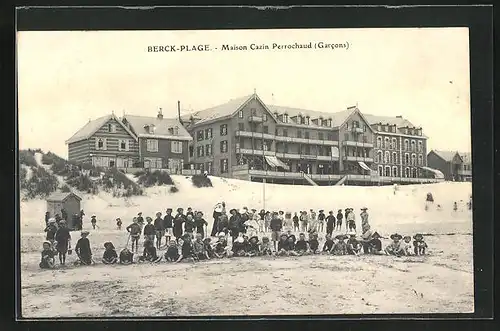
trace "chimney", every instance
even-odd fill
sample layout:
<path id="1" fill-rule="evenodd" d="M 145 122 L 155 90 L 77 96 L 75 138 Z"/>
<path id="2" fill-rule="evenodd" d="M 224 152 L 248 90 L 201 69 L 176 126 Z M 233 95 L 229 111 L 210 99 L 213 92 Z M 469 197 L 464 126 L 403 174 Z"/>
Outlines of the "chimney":
<path id="1" fill-rule="evenodd" d="M 157 118 L 161 120 L 162 119 L 163 119 L 162 109 L 160 106 L 157 116 Z"/>
<path id="2" fill-rule="evenodd" d="M 177 106 L 178 110 L 178 119 L 181 125 L 183 125 L 183 123 L 181 119 L 180 106 L 180 102 L 179 100 Z"/>

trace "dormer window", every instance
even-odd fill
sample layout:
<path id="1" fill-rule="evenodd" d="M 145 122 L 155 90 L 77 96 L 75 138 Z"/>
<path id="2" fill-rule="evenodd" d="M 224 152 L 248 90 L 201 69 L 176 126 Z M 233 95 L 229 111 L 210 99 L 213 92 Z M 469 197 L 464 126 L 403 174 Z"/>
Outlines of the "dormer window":
<path id="1" fill-rule="evenodd" d="M 149 127 L 148 125 L 149 133 L 150 134 L 154 134 L 155 130 L 155 126 L 154 125 L 150 125 Z"/>
<path id="2" fill-rule="evenodd" d="M 168 131 L 169 135 L 174 135 L 174 129 L 170 127 L 169 126 Z"/>
<path id="3" fill-rule="evenodd" d="M 177 136 L 178 134 L 179 136 L 179 126 L 178 128 L 177 126 L 173 128 L 173 134 Z"/>
<path id="4" fill-rule="evenodd" d="M 332 119 L 328 119 L 328 126 L 331 127 L 332 127 Z"/>
<path id="5" fill-rule="evenodd" d="M 108 124 L 108 132 L 113 133 L 117 132 L 116 131 L 116 125 L 114 124 L 110 124 L 112 123 Z"/>
<path id="6" fill-rule="evenodd" d="M 284 114 L 283 117 L 283 121 L 284 123 L 288 123 L 288 114 Z"/>
<path id="7" fill-rule="evenodd" d="M 378 124 L 377 127 L 377 131 L 382 131 L 382 127 L 381 124 Z"/>
<path id="8" fill-rule="evenodd" d="M 268 116 L 265 112 L 263 115 L 263 121 L 266 122 L 268 121 Z"/>
<path id="9" fill-rule="evenodd" d="M 310 124 L 310 117 L 308 116 L 307 115 L 305 124 L 308 125 Z"/>

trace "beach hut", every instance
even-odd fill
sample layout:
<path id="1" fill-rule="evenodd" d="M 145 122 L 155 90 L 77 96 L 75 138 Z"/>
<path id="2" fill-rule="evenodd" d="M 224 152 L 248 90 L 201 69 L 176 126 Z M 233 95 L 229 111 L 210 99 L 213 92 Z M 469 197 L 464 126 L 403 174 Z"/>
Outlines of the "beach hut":
<path id="1" fill-rule="evenodd" d="M 72 216 L 75 214 L 79 214 L 81 209 L 81 198 L 75 194 L 71 192 L 57 192 L 52 194 L 46 199 L 47 203 L 47 210 L 52 217 L 57 214 L 61 215 L 61 210 L 64 208 L 68 215 L 67 224 L 70 229 L 74 229 L 75 227 L 74 221 Z"/>

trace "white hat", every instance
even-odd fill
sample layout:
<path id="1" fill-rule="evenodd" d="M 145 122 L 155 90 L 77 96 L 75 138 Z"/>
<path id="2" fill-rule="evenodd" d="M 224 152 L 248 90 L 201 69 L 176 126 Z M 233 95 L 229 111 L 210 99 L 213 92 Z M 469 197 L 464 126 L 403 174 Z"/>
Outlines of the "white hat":
<path id="1" fill-rule="evenodd" d="M 49 218 L 48 223 L 55 223 L 56 222 L 55 218 Z"/>
<path id="2" fill-rule="evenodd" d="M 245 242 L 244 241 L 244 238 L 242 237 L 237 237 L 234 242 L 241 243 Z"/>
<path id="3" fill-rule="evenodd" d="M 352 236 L 352 235 L 356 235 L 356 232 L 352 231 L 351 231 L 347 233 L 347 235 Z"/>
<path id="4" fill-rule="evenodd" d="M 242 214 L 246 213 L 245 208 L 244 210 L 243 208 L 239 210 L 239 213 Z"/>
<path id="5" fill-rule="evenodd" d="M 222 212 L 223 208 L 221 204 L 217 204 L 214 210 L 216 211 L 214 212 L 220 212 L 218 213 Z"/>

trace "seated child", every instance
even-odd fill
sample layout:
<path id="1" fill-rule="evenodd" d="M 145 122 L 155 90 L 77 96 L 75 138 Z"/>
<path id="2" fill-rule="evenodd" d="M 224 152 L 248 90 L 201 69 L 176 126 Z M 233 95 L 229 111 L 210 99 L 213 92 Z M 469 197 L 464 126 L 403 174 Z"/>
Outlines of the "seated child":
<path id="1" fill-rule="evenodd" d="M 260 255 L 260 244 L 257 236 L 252 236 L 249 240 L 249 246 L 246 255 L 247 256 L 251 257 Z"/>
<path id="2" fill-rule="evenodd" d="M 338 235 L 334 238 L 338 240 L 337 243 L 335 243 L 331 251 L 331 254 L 336 255 L 346 255 L 347 253 L 347 245 L 345 241 L 348 238 L 344 235 Z"/>
<path id="3" fill-rule="evenodd" d="M 208 255 L 208 253 L 205 248 L 205 245 L 202 239 L 203 235 L 201 233 L 197 233 L 195 241 L 193 243 L 193 250 L 195 255 L 198 260 L 205 260 L 210 259 Z"/>
<path id="4" fill-rule="evenodd" d="M 392 255 L 400 257 L 400 256 L 404 255 L 404 248 L 401 242 L 402 236 L 396 233 L 390 236 L 391 240 L 393 240 L 393 242 L 386 247 L 385 251 L 387 255 Z"/>
<path id="5" fill-rule="evenodd" d="M 283 234 L 285 233 L 281 234 L 278 242 L 277 253 L 278 256 L 282 256 L 286 255 L 288 243 L 287 241 L 288 237 L 287 234 Z"/>
<path id="6" fill-rule="evenodd" d="M 51 269 L 55 267 L 55 257 L 54 259 L 55 253 L 53 249 L 52 250 L 51 244 L 48 240 L 43 243 L 43 249 L 41 253 L 41 261 L 39 265 L 40 268 L 45 269 Z"/>
<path id="7" fill-rule="evenodd" d="M 215 257 L 214 250 L 211 244 L 211 239 L 212 238 L 208 237 L 203 240 L 204 246 L 205 249 L 210 259 Z"/>
<path id="8" fill-rule="evenodd" d="M 164 256 L 166 261 L 170 262 L 174 262 L 178 260 L 180 255 L 178 249 L 177 244 L 175 240 L 171 240 L 170 242 L 169 240 L 169 245 L 166 252 Z"/>
<path id="9" fill-rule="evenodd" d="M 260 253 L 261 256 L 272 256 L 275 254 L 273 246 L 270 241 L 268 237 L 263 237 L 262 240 L 261 248 Z"/>
<path id="10" fill-rule="evenodd" d="M 352 233 L 351 232 L 350 237 L 347 242 L 347 253 L 350 255 L 359 255 L 359 254 L 361 250 L 361 245 L 357 239 L 356 238 L 356 234 Z"/>
<path id="11" fill-rule="evenodd" d="M 285 246 L 286 255 L 289 256 L 297 256 L 298 254 L 295 250 L 296 237 L 293 235 L 289 235 L 291 236 L 288 236 L 286 245 Z"/>
<path id="12" fill-rule="evenodd" d="M 334 241 L 332 240 L 332 236 L 329 234 L 328 233 L 325 237 L 325 242 L 322 251 L 324 253 L 330 253 L 334 245 Z"/>
<path id="13" fill-rule="evenodd" d="M 120 253 L 119 259 L 119 263 L 121 264 L 128 265 L 133 263 L 133 255 L 134 255 L 128 248 L 124 248 Z"/>
<path id="14" fill-rule="evenodd" d="M 309 236 L 309 252 L 312 254 L 317 254 L 319 251 L 319 247 L 318 234 L 316 233 L 311 233 Z"/>
<path id="15" fill-rule="evenodd" d="M 144 248 L 143 255 L 139 257 L 139 262 L 150 262 L 154 263 L 159 262 L 162 258 L 163 257 L 157 255 L 157 252 L 151 240 L 146 240 L 144 244 Z"/>
<path id="16" fill-rule="evenodd" d="M 233 243 L 232 249 L 233 255 L 238 257 L 245 256 L 246 253 L 245 248 L 246 248 L 245 239 L 244 239 L 242 234 L 240 233 Z"/>
<path id="17" fill-rule="evenodd" d="M 114 245 L 110 242 L 105 242 L 104 245 L 105 250 L 103 254 L 102 262 L 105 264 L 114 264 L 118 262 L 118 258 Z"/>
<path id="18" fill-rule="evenodd" d="M 246 235 L 243 235 L 244 242 L 243 243 L 243 248 L 245 252 L 245 255 L 249 252 L 250 248 L 249 236 L 245 234 Z"/>
<path id="19" fill-rule="evenodd" d="M 232 256 L 232 252 L 229 246 L 228 247 L 228 242 L 226 237 L 224 234 L 220 234 L 218 242 L 217 242 L 214 250 L 214 254 L 217 258 L 230 257 Z"/>
<path id="20" fill-rule="evenodd" d="M 407 235 L 403 237 L 403 241 L 402 246 L 403 244 L 404 255 L 409 256 L 414 255 L 413 251 L 413 247 L 411 241 L 411 236 Z"/>
<path id="21" fill-rule="evenodd" d="M 367 246 L 367 254 L 384 255 L 385 255 L 385 253 L 382 249 L 382 243 L 380 239 L 380 234 L 379 236 L 378 232 L 374 232 L 371 237 L 371 238 L 367 243 L 366 248 Z"/>
<path id="22" fill-rule="evenodd" d="M 295 250 L 299 256 L 300 255 L 308 254 L 309 250 L 309 242 L 305 240 L 305 235 L 304 233 L 300 233 L 299 235 L 299 239 L 295 244 Z"/>
<path id="23" fill-rule="evenodd" d="M 178 259 L 177 259 L 176 263 L 186 260 L 187 261 L 193 262 L 197 261 L 197 258 L 194 252 L 190 233 L 186 233 L 183 237 L 183 241 L 181 249 L 181 253 Z"/>
<path id="24" fill-rule="evenodd" d="M 414 254 L 418 256 L 425 255 L 426 248 L 428 247 L 425 241 L 424 240 L 423 235 L 419 233 L 418 233 L 413 236 L 414 242 L 413 241 L 414 250 Z"/>

